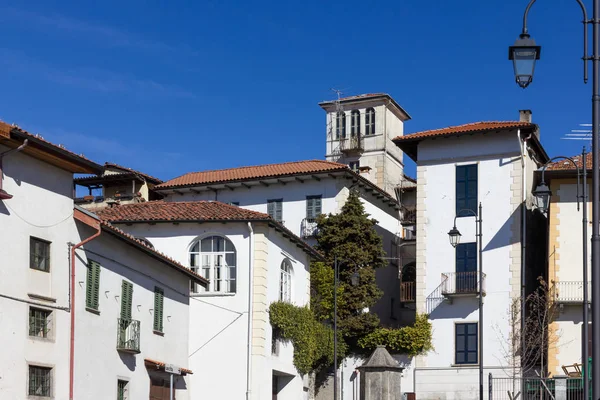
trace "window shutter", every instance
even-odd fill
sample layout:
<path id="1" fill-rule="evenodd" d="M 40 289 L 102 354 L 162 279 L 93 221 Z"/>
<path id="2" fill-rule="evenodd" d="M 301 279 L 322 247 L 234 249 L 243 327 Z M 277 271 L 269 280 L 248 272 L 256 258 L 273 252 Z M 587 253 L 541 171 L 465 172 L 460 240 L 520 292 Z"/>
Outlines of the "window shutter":
<path id="1" fill-rule="evenodd" d="M 121 318 L 125 320 L 131 320 L 132 302 L 132 290 L 133 288 L 131 283 L 124 281 L 122 283 L 121 313 Z"/>
<path id="2" fill-rule="evenodd" d="M 321 208 L 321 198 L 320 196 L 314 199 L 315 202 L 314 209 L 315 214 L 314 217 L 315 218 L 321 214 L 322 213 Z"/>
<path id="3" fill-rule="evenodd" d="M 163 317 L 164 297 L 164 293 L 162 289 L 155 287 L 154 306 L 154 330 L 161 332 L 163 331 Z"/>
<path id="4" fill-rule="evenodd" d="M 282 201 L 277 201 L 275 204 L 275 218 L 276 220 L 281 222 L 282 220 Z"/>
<path id="5" fill-rule="evenodd" d="M 268 201 L 267 204 L 267 212 L 270 217 L 274 219 L 276 219 L 275 216 L 275 202 L 273 201 Z"/>
<path id="6" fill-rule="evenodd" d="M 88 265 L 86 287 L 86 307 L 91 308 L 97 310 L 99 306 L 99 294 L 100 274 L 100 270 L 101 266 L 96 262 L 90 260 Z"/>
<path id="7" fill-rule="evenodd" d="M 306 218 L 310 219 L 314 218 L 314 208 L 313 199 L 311 198 L 307 198 L 306 203 L 307 208 L 306 211 Z"/>

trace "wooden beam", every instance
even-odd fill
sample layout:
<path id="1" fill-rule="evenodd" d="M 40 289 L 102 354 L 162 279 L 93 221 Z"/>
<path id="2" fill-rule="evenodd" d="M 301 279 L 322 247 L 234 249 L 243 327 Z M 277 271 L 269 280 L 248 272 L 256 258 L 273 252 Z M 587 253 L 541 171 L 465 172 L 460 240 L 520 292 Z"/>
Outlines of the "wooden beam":
<path id="1" fill-rule="evenodd" d="M 259 180 L 259 183 L 267 187 L 270 185 L 266 182 L 261 180 L 260 182 Z"/>
<path id="2" fill-rule="evenodd" d="M 180 195 L 184 195 L 184 193 L 182 191 L 178 190 L 173 190 L 173 192 L 178 194 Z"/>
<path id="3" fill-rule="evenodd" d="M 277 179 L 278 183 L 283 184 L 281 185 L 285 185 L 288 183 L 280 179 Z"/>
<path id="4" fill-rule="evenodd" d="M 303 183 L 306 181 L 298 177 L 295 177 L 295 181 L 296 180 L 300 182 Z"/>
<path id="5" fill-rule="evenodd" d="M 331 174 L 328 174 L 330 177 L 335 179 L 336 177 L 337 179 L 337 176 L 333 174 L 329 173 Z"/>
<path id="6" fill-rule="evenodd" d="M 249 185 L 245 183 L 241 182 L 243 183 L 240 184 L 248 189 L 251 189 L 251 185 Z"/>
<path id="7" fill-rule="evenodd" d="M 321 178 L 317 177 L 319 176 L 313 175 L 312 174 L 312 178 L 318 181 L 321 181 Z"/>
<path id="8" fill-rule="evenodd" d="M 233 187 L 228 185 L 224 185 L 225 187 L 226 188 L 230 190 L 230 191 L 234 191 L 236 189 L 234 188 Z"/>
<path id="9" fill-rule="evenodd" d="M 196 194 L 200 194 L 202 192 L 196 189 L 190 188 L 190 191 Z"/>

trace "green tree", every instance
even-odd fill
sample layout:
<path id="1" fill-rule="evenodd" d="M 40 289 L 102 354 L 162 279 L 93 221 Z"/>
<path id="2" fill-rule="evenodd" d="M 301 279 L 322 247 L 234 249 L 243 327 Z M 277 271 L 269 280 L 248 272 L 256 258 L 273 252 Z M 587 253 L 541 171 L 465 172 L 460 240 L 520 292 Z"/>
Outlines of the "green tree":
<path id="1" fill-rule="evenodd" d="M 325 257 L 324 263 L 315 263 L 311 268 L 312 308 L 318 320 L 324 321 L 333 319 L 333 269 L 336 256 L 339 264 L 338 316 L 338 326 L 351 350 L 360 352 L 361 348 L 357 345 L 358 339 L 370 333 L 379 326 L 379 318 L 374 314 L 364 311 L 376 303 L 382 294 L 377 285 L 375 276 L 377 268 L 384 267 L 388 264 L 382 241 L 375 228 L 377 221 L 368 217 L 357 191 L 350 191 L 349 197 L 339 214 L 321 215 L 318 220 L 317 248 Z M 351 277 L 356 272 L 359 277 L 359 284 L 354 287 L 351 283 Z"/>

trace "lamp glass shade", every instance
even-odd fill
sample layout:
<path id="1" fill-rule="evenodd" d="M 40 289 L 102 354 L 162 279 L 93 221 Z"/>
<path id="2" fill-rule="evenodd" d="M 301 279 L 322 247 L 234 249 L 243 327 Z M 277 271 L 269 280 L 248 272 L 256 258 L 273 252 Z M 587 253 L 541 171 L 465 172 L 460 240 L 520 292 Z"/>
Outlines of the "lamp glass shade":
<path id="1" fill-rule="evenodd" d="M 358 286 L 360 279 L 359 273 L 356 270 L 351 276 L 351 282 L 352 286 Z"/>
<path id="2" fill-rule="evenodd" d="M 552 195 L 551 191 L 545 182 L 541 182 L 536 188 L 533 192 L 536 202 L 536 206 L 544 213 L 548 212 L 550 200 Z"/>
<path id="3" fill-rule="evenodd" d="M 525 37 L 521 34 L 521 38 L 516 41 L 514 45 L 509 47 L 509 60 L 513 61 L 515 80 L 520 87 L 525 88 L 532 82 L 533 78 L 536 61 L 540 58 L 541 47 L 535 45 L 535 42 L 527 36 Z"/>
<path id="4" fill-rule="evenodd" d="M 455 226 L 448 232 L 450 243 L 453 247 L 456 247 L 460 242 L 461 234 Z"/>

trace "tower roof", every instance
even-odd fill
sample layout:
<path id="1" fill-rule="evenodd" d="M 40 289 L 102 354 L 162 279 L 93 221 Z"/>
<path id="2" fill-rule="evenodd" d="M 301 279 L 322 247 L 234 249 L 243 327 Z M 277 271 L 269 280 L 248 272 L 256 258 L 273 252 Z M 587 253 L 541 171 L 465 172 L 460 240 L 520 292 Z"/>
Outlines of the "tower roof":
<path id="1" fill-rule="evenodd" d="M 404 121 L 411 119 L 411 117 L 389 94 L 385 93 L 366 93 L 368 94 L 363 94 L 345 97 L 339 99 L 340 104 L 349 104 L 373 101 L 374 100 L 387 100 L 391 106 L 397 110 L 403 117 Z M 320 102 L 319 106 L 325 110 L 331 109 L 335 105 L 338 100 L 331 100 L 329 101 Z"/>

